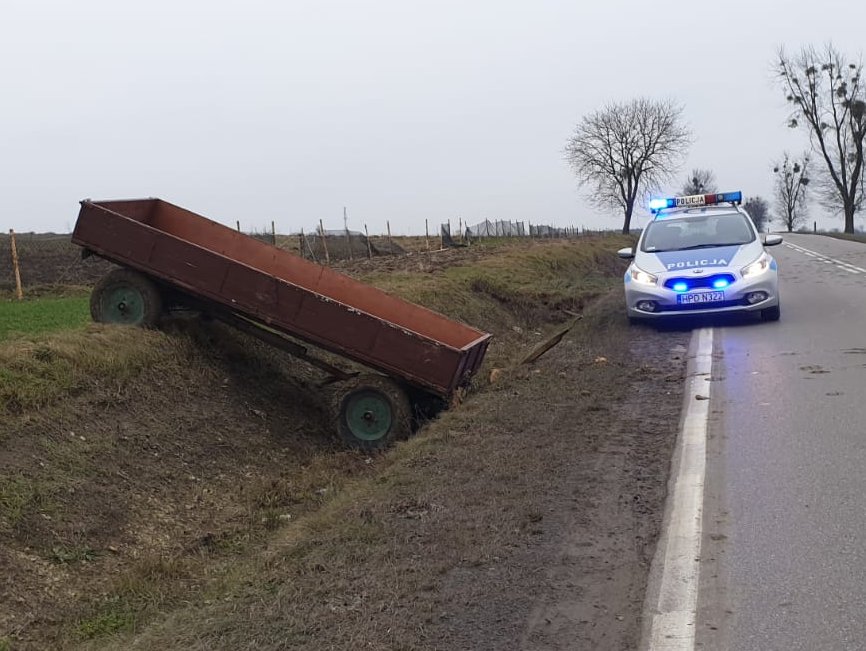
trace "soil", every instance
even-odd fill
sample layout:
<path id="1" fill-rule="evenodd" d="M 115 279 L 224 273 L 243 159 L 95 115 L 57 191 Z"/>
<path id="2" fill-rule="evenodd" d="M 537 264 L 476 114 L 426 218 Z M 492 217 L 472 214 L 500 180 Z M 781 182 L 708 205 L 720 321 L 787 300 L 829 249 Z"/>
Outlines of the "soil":
<path id="1" fill-rule="evenodd" d="M 0 426 L 0 477 L 15 478 L 28 499 L 15 519 L 0 520 L 0 649 L 5 639 L 13 649 L 73 648 L 298 649 L 633 649 L 638 646 L 645 585 L 662 517 L 669 465 L 678 423 L 688 333 L 627 326 L 617 292 L 595 303 L 562 342 L 531 364 L 486 371 L 493 379 L 390 453 L 372 457 L 341 449 L 328 431 L 325 399 L 312 370 L 277 358 L 268 349 L 217 326 L 178 330 L 168 336 L 175 367 L 155 368 L 123 387 L 108 384 L 36 414 L 21 415 Z M 467 263 L 482 253 L 472 249 L 355 261 L 352 273 Z M 526 349 L 537 343 L 537 334 L 521 334 Z M 0 504 L 10 514 L 9 495 Z"/>
<path id="2" fill-rule="evenodd" d="M 21 233 L 15 235 L 22 284 L 25 291 L 46 286 L 79 286 L 92 285 L 109 270 L 110 266 L 108 262 L 93 257 L 82 261 L 80 248 L 72 244 L 70 235 Z M 0 293 L 13 290 L 15 285 L 9 234 L 0 234 Z"/>

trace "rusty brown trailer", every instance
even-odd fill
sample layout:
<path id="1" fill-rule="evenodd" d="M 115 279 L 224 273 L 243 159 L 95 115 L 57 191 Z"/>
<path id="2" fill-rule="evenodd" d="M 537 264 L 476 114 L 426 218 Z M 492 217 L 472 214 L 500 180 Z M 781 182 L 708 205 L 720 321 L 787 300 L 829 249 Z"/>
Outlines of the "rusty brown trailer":
<path id="1" fill-rule="evenodd" d="M 480 368 L 489 342 L 490 335 L 251 237 L 188 210 L 156 198 L 114 201 L 83 200 L 71 241 L 96 255 L 144 274 L 217 310 L 226 310 L 254 322 L 345 357 L 447 399 Z"/>

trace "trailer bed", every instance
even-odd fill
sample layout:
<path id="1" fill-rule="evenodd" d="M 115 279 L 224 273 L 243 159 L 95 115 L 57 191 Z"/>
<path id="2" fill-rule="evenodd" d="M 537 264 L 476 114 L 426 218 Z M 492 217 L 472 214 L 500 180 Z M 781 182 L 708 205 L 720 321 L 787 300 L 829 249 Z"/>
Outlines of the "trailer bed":
<path id="1" fill-rule="evenodd" d="M 117 201 L 82 201 L 72 242 L 119 265 L 132 268 L 217 309 L 228 310 L 263 325 L 345 357 L 445 398 L 470 379 L 483 362 L 490 335 L 244 234 L 202 216 L 162 200 L 155 198 Z"/>

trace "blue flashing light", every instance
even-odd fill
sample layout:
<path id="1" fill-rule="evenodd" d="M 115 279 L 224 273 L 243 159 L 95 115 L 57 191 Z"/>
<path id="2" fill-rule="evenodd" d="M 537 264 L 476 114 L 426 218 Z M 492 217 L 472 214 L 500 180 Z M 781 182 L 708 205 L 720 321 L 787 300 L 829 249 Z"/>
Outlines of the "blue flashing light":
<path id="1" fill-rule="evenodd" d="M 729 280 L 722 278 L 716 279 L 713 283 L 713 287 L 716 289 L 723 289 L 730 285 Z"/>
<path id="2" fill-rule="evenodd" d="M 651 199 L 649 203 L 649 207 L 651 211 L 656 211 L 671 207 L 674 205 L 674 200 L 662 198 L 655 199 Z"/>
<path id="3" fill-rule="evenodd" d="M 672 289 L 677 292 L 684 292 L 688 290 L 688 286 L 687 283 L 681 281 L 673 284 Z"/>
<path id="4" fill-rule="evenodd" d="M 742 203 L 742 192 L 740 191 L 733 192 L 721 193 L 716 194 L 716 203 L 721 203 L 726 202 L 735 203 L 739 204 Z"/>

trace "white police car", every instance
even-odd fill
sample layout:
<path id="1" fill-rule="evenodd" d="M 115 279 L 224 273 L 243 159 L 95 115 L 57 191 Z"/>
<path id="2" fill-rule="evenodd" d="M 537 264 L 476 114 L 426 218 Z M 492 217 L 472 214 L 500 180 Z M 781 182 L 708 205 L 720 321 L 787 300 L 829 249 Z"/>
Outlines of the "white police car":
<path id="1" fill-rule="evenodd" d="M 650 207 L 654 217 L 643 231 L 635 248 L 620 249 L 618 256 L 632 260 L 625 274 L 625 294 L 628 317 L 631 322 L 683 315 L 700 315 L 730 312 L 759 312 L 764 321 L 776 321 L 781 317 L 776 261 L 764 248 L 782 243 L 781 235 L 767 235 L 763 241 L 747 213 L 739 206 L 742 202 L 742 192 L 731 192 L 651 200 Z"/>

